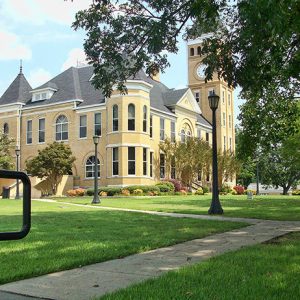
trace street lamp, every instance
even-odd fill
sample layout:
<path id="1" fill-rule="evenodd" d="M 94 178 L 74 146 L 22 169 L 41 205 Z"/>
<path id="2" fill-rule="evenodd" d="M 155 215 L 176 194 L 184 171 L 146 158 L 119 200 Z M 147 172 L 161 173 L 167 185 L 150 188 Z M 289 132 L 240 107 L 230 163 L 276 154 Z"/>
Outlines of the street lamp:
<path id="1" fill-rule="evenodd" d="M 212 183 L 213 187 L 212 192 L 212 200 L 210 208 L 208 211 L 209 214 L 223 214 L 223 210 L 220 203 L 219 199 L 218 182 L 218 172 L 217 151 L 217 144 L 216 123 L 216 111 L 218 107 L 219 100 L 219 96 L 214 93 L 214 90 L 208 97 L 209 105 L 212 111 L 213 138 L 212 142 L 213 160 L 212 168 L 213 174 Z"/>
<path id="2" fill-rule="evenodd" d="M 92 204 L 96 204 L 100 203 L 100 201 L 98 193 L 98 163 L 97 152 L 97 148 L 99 141 L 99 137 L 98 135 L 94 135 L 93 137 L 93 141 L 95 146 L 95 152 L 94 159 L 95 157 L 94 168 L 94 196 L 92 202 Z"/>
<path id="3" fill-rule="evenodd" d="M 19 162 L 20 150 L 19 146 L 16 146 L 15 152 L 16 156 L 16 170 L 19 171 Z M 16 183 L 16 194 L 15 199 L 20 199 L 19 186 L 19 181 L 17 178 Z"/>

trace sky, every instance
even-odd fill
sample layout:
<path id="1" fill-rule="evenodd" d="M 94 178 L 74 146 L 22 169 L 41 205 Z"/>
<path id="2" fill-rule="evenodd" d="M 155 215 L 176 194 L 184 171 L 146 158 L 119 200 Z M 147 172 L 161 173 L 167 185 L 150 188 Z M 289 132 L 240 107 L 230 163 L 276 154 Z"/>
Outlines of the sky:
<path id="1" fill-rule="evenodd" d="M 20 66 L 20 61 L 22 58 L 23 72 L 30 84 L 33 88 L 37 87 L 57 75 L 71 66 L 76 66 L 78 62 L 83 62 L 85 58 L 83 47 L 85 36 L 84 30 L 75 31 L 70 27 L 73 22 L 77 11 L 88 7 L 92 0 L 50 0 L 0 0 L 0 96 L 4 93 L 6 89 L 19 72 Z M 184 88 L 187 84 L 187 47 L 185 41 L 180 41 L 178 53 L 169 55 L 169 61 L 171 65 L 161 76 L 161 81 L 171 88 Z M 243 103 L 238 97 L 239 90 L 235 90 L 235 118 L 239 111 L 237 106 Z"/>

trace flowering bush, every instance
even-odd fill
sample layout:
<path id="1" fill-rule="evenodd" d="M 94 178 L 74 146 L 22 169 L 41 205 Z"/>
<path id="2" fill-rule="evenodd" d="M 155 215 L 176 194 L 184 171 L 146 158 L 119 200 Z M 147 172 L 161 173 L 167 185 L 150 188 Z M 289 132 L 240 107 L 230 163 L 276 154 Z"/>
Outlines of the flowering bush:
<path id="1" fill-rule="evenodd" d="M 139 196 L 143 195 L 143 190 L 139 189 L 135 189 L 133 192 L 133 194 Z"/>
<path id="2" fill-rule="evenodd" d="M 232 189 L 231 194 L 233 195 L 237 195 L 238 194 L 236 190 L 234 189 Z"/>
<path id="3" fill-rule="evenodd" d="M 169 182 L 173 184 L 175 192 L 179 192 L 183 187 L 181 182 L 179 180 L 173 179 L 169 179 L 164 181 L 165 182 Z"/>
<path id="4" fill-rule="evenodd" d="M 239 185 L 234 186 L 233 188 L 237 193 L 239 195 L 243 195 L 245 190 L 243 186 Z"/>
<path id="5" fill-rule="evenodd" d="M 187 195 L 187 191 L 183 189 L 179 191 L 181 195 Z"/>
<path id="6" fill-rule="evenodd" d="M 129 196 L 130 195 L 130 191 L 127 189 L 122 189 L 121 192 L 122 195 L 125 196 Z"/>
<path id="7" fill-rule="evenodd" d="M 76 196 L 84 196 L 85 192 L 85 190 L 81 188 L 79 188 L 75 190 L 76 194 Z"/>
<path id="8" fill-rule="evenodd" d="M 67 193 L 68 196 L 73 197 L 77 196 L 76 191 L 77 190 L 68 190 Z"/>
<path id="9" fill-rule="evenodd" d="M 300 195 L 300 189 L 296 189 L 292 191 L 292 195 Z"/>

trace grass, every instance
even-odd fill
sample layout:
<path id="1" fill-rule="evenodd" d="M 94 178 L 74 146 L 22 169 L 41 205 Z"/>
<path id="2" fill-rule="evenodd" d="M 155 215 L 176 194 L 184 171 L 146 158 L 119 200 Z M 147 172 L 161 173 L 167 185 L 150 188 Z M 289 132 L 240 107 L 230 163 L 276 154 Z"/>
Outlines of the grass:
<path id="1" fill-rule="evenodd" d="M 266 243 L 229 253 L 223 255 L 198 264 L 180 269 L 166 274 L 159 278 L 150 280 L 109 295 L 102 297 L 101 300 L 142 299 L 180 299 L 199 300 L 203 299 L 226 300 L 262 299 L 267 300 L 291 300 L 300 298 L 300 232 L 293 233 Z"/>
<path id="2" fill-rule="evenodd" d="M 280 195 L 272 196 L 254 196 L 254 200 L 247 200 L 247 197 L 243 195 L 239 196 L 228 195 L 219 197 L 224 210 L 224 217 L 232 217 L 255 218 L 259 219 L 300 221 L 300 196 L 284 196 Z M 167 196 L 143 198 L 101 198 L 102 203 L 100 205 L 109 207 L 128 208 L 140 210 L 145 210 L 194 214 L 207 214 L 211 201 L 211 195 L 199 196 L 192 195 L 194 196 Z M 57 200 L 64 201 L 85 204 L 90 204 L 92 197 L 86 197 L 82 198 L 63 198 Z"/>
<path id="3" fill-rule="evenodd" d="M 53 272 L 77 267 L 103 261 L 127 256 L 133 254 L 209 235 L 218 232 L 222 232 L 245 226 L 245 223 L 239 223 L 206 221 L 191 219 L 183 219 L 164 217 L 135 213 L 112 211 L 106 211 L 97 209 L 71 206 L 60 203 L 44 203 L 33 201 L 32 206 L 32 228 L 30 233 L 25 239 L 17 241 L 0 241 L 0 284 Z M 15 230 L 20 228 L 21 222 L 21 201 L 9 200 L 0 200 L 0 231 Z"/>

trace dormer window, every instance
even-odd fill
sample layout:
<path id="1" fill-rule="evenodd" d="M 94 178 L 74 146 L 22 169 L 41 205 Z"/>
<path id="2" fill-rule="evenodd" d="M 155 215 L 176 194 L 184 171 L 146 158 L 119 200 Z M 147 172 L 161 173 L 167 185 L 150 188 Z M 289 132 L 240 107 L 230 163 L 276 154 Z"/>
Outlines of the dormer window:
<path id="1" fill-rule="evenodd" d="M 46 87 L 48 88 L 39 89 L 31 91 L 32 95 L 33 94 L 32 98 L 32 102 L 46 100 L 51 98 L 55 91 L 57 91 L 57 90 L 52 88 Z"/>

